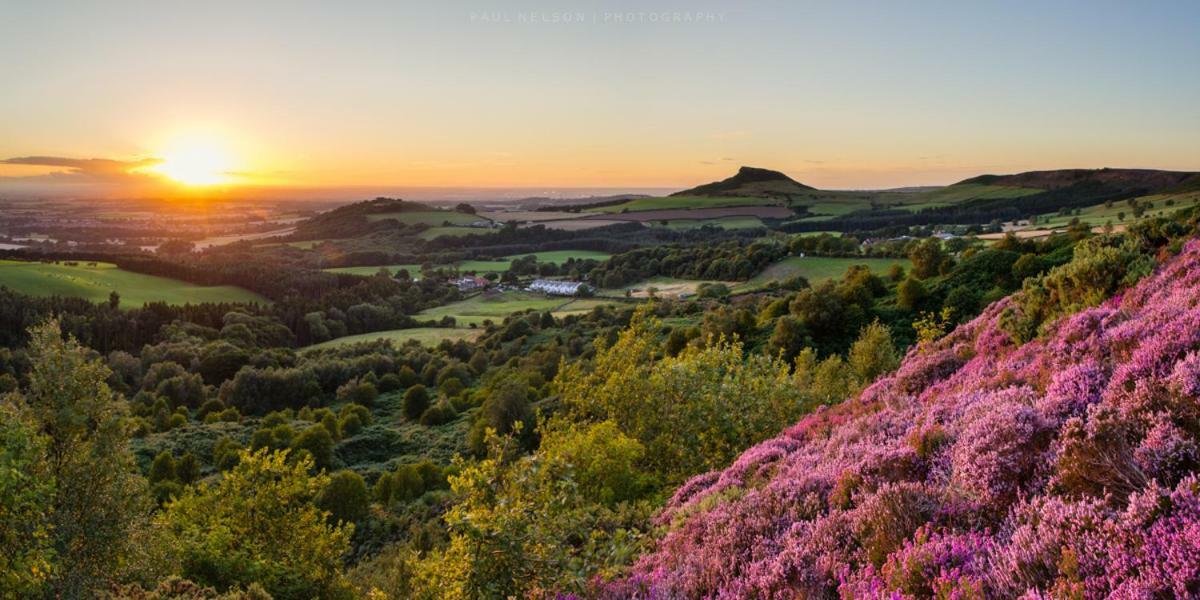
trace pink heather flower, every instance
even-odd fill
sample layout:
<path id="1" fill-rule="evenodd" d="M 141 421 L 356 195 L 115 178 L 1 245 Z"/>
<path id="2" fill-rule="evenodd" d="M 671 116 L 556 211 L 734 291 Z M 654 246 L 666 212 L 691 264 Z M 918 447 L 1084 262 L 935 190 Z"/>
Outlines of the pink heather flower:
<path id="1" fill-rule="evenodd" d="M 763 598 L 946 598 L 969 597 L 1044 599 L 1065 596 L 1131 598 L 1200 597 L 1200 439 L 1200 241 L 1191 241 L 1156 272 L 1123 295 L 1047 326 L 1044 335 L 1017 348 L 1000 326 L 1000 315 L 1012 300 L 1001 300 L 944 338 L 910 351 L 900 368 L 851 400 L 811 413 L 776 439 L 749 449 L 725 471 L 695 477 L 677 491 L 660 519 L 663 530 L 652 552 L 640 558 L 627 578 L 596 584 L 593 596 L 606 599 Z"/>

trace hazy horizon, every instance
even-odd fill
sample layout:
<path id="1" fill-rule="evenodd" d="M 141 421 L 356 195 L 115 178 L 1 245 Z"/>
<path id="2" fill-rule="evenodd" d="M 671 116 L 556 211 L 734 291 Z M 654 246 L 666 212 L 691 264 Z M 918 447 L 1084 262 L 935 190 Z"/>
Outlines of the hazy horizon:
<path id="1" fill-rule="evenodd" d="M 682 189 L 728 176 L 741 164 L 772 168 L 821 189 L 877 189 L 948 184 L 974 175 L 1047 169 L 1116 167 L 1200 170 L 1200 82 L 1178 69 L 1179 58 L 1200 55 L 1200 6 L 1193 3 L 907 3 L 537 2 L 497 4 L 477 0 L 448 4 L 363 2 L 351 10 L 322 3 L 169 5 L 134 2 L 33 4 L 6 7 L 0 23 L 0 77 L 13 84 L 0 99 L 0 196 L 99 197 L 219 196 L 232 189 L 243 195 L 371 189 Z"/>

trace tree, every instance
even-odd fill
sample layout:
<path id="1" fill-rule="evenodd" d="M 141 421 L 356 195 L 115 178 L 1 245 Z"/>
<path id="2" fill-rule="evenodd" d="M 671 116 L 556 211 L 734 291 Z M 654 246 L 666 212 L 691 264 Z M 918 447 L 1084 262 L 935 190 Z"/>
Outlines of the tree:
<path id="1" fill-rule="evenodd" d="M 364 519 L 368 515 L 369 494 L 367 486 L 362 476 L 351 470 L 341 470 L 331 476 L 328 483 L 317 499 L 317 505 L 322 509 L 329 512 L 333 522 L 355 523 Z"/>
<path id="2" fill-rule="evenodd" d="M 214 485 L 189 486 L 158 518 L 159 525 L 168 533 L 181 565 L 181 575 L 197 583 L 223 591 L 257 582 L 276 600 L 323 598 L 334 596 L 346 588 L 340 569 L 342 554 L 348 550 L 353 524 L 330 524 L 326 513 L 316 506 L 315 499 L 328 486 L 329 478 L 323 474 L 309 475 L 313 465 L 310 458 L 303 456 L 291 461 L 286 451 L 274 452 L 261 450 L 242 454 L 237 465 Z"/>
<path id="3" fill-rule="evenodd" d="M 430 398 L 427 389 L 424 385 L 418 384 L 409 388 L 406 392 L 403 398 L 403 408 L 405 416 L 411 420 L 419 419 L 420 417 L 429 406 L 430 402 Z"/>
<path id="4" fill-rule="evenodd" d="M 949 259 L 943 250 L 939 239 L 930 237 L 914 245 L 909 253 L 909 257 L 912 262 L 912 276 L 918 279 L 923 279 L 937 275 L 941 271 L 943 264 Z"/>
<path id="5" fill-rule="evenodd" d="M 920 280 L 911 276 L 897 285 L 897 305 L 902 308 L 908 310 L 915 310 L 928 294 L 924 285 Z"/>
<path id="6" fill-rule="evenodd" d="M 303 452 L 311 456 L 314 466 L 319 469 L 326 469 L 331 465 L 333 458 L 333 450 L 334 442 L 328 428 L 320 424 L 316 424 L 309 427 L 299 434 L 292 443 L 292 449 L 298 453 Z"/>
<path id="7" fill-rule="evenodd" d="M 131 532 L 149 510 L 145 481 L 136 474 L 128 443 L 126 403 L 106 384 L 111 374 L 106 366 L 73 338 L 64 339 L 57 319 L 30 328 L 29 352 L 32 364 L 27 392 L 23 397 L 14 395 L 8 400 L 29 416 L 46 441 L 46 462 L 38 467 L 49 481 L 55 483 L 52 503 L 50 535 L 57 565 L 48 581 L 48 593 L 57 597 L 83 597 L 104 586 L 130 549 Z"/>
<path id="8" fill-rule="evenodd" d="M 10 598 L 41 596 L 55 560 L 51 534 L 51 513 L 56 483 L 47 468 L 47 438 L 34 430 L 34 426 L 8 398 L 0 406 L 0 591 L 0 596 Z"/>
<path id="9" fill-rule="evenodd" d="M 744 353 L 741 343 L 721 341 L 702 347 L 688 347 L 676 357 L 657 358 L 662 324 L 643 306 L 611 347 L 598 340 L 593 363 L 569 363 L 561 369 L 554 383 L 568 418 L 581 422 L 613 421 L 622 433 L 645 447 L 644 466 L 667 482 L 678 482 L 690 476 L 728 464 L 739 453 L 790 424 L 814 404 L 803 390 L 792 384 L 788 363 L 774 357 Z"/>
<path id="10" fill-rule="evenodd" d="M 899 366 L 900 358 L 898 354 L 889 329 L 877 320 L 861 330 L 859 337 L 851 347 L 848 357 L 848 363 L 862 385 L 870 384 L 880 375 L 893 371 Z"/>

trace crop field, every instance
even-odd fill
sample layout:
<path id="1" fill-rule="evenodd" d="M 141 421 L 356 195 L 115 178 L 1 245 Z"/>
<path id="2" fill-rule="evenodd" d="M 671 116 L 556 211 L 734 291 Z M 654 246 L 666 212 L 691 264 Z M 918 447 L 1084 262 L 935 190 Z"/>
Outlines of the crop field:
<path id="1" fill-rule="evenodd" d="M 908 259 L 869 258 L 792 257 L 787 257 L 769 266 L 757 276 L 733 288 L 733 292 L 745 292 L 760 289 L 773 281 L 782 281 L 797 275 L 804 276 L 812 285 L 826 280 L 841 277 L 851 265 L 867 265 L 874 273 L 883 274 L 894 264 L 899 264 L 907 269 L 911 266 Z"/>
<path id="2" fill-rule="evenodd" d="M 393 344 L 398 346 L 414 339 L 424 346 L 437 346 L 443 340 L 463 340 L 474 341 L 483 331 L 478 329 L 421 327 L 415 328 L 383 331 L 347 336 L 320 343 L 309 347 L 313 349 L 341 346 L 384 339 L 391 340 Z"/>
<path id="3" fill-rule="evenodd" d="M 686 210 L 708 208 L 747 206 L 779 206 L 781 202 L 758 197 L 736 197 L 673 196 L 669 197 L 639 198 L 621 204 L 590 209 L 586 212 L 612 214 L 656 210 Z"/>
<path id="4" fill-rule="evenodd" d="M 458 326 L 481 325 L 487 320 L 499 323 L 510 314 L 531 309 L 542 311 L 555 311 L 573 302 L 575 298 L 563 297 L 550 297 L 527 292 L 513 291 L 495 295 L 483 294 L 458 302 L 425 310 L 415 316 L 418 320 L 440 319 L 446 316 L 454 317 Z"/>
<path id="5" fill-rule="evenodd" d="M 763 223 L 759 218 L 750 216 L 736 216 L 711 219 L 674 219 L 667 222 L 666 227 L 675 230 L 683 230 L 694 229 L 709 225 L 717 226 L 727 230 L 738 229 L 746 229 L 764 227 Z M 657 222 L 651 222 L 646 225 L 657 226 L 663 226 Z"/>
<path id="6" fill-rule="evenodd" d="M 0 261 L 0 284 L 21 293 L 37 296 L 52 296 L 79 297 L 95 302 L 108 300 L 110 293 L 116 291 L 120 295 L 122 307 L 139 307 L 148 302 L 163 302 L 174 305 L 205 302 L 269 302 L 262 296 L 236 286 L 200 286 L 178 280 L 122 270 L 110 263 L 94 263 L 82 262 L 75 266 L 69 266 L 60 262 L 56 264 L 18 261 Z"/>
<path id="7" fill-rule="evenodd" d="M 550 229 L 554 229 L 566 231 L 580 231 L 627 222 L 619 220 L 595 218 L 578 218 L 576 219 L 547 221 L 536 223 Z"/>
<path id="8" fill-rule="evenodd" d="M 684 209 L 651 210 L 616 214 L 605 216 L 615 220 L 649 222 L 664 220 L 683 219 L 717 219 L 729 217 L 752 217 L 784 219 L 795 215 L 793 211 L 785 207 L 779 206 L 767 206 L 755 205 L 740 207 L 724 207 Z"/>
<path id="9" fill-rule="evenodd" d="M 368 221 L 374 222 L 383 220 L 392 219 L 405 224 L 424 224 L 438 226 L 448 223 L 452 225 L 464 225 L 482 221 L 489 221 L 486 217 L 451 211 L 435 211 L 410 211 L 373 214 L 367 215 Z"/>

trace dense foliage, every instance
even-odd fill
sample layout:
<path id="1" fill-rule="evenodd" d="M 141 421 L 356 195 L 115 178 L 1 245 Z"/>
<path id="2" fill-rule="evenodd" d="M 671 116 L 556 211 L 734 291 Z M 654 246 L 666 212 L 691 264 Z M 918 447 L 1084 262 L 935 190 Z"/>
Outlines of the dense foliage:
<path id="1" fill-rule="evenodd" d="M 1004 314 L 1028 298 L 1001 301 L 943 339 L 916 347 L 898 370 L 847 402 L 804 418 L 781 436 L 746 451 L 727 469 L 698 476 L 677 491 L 661 521 L 668 530 L 653 553 L 640 560 L 632 575 L 599 590 L 607 597 L 939 597 L 963 594 L 969 597 L 1187 597 L 1200 586 L 1200 509 L 1200 484 L 1195 475 L 1200 417 L 1195 407 L 1200 389 L 1200 243 L 1192 242 L 1156 274 L 1120 296 L 1046 324 L 1042 335 L 1022 345 L 1004 329 Z M 1088 252 L 1049 279 L 1087 271 L 1095 259 Z M 1108 278 L 1098 278 L 1080 292 L 1110 292 Z"/>

